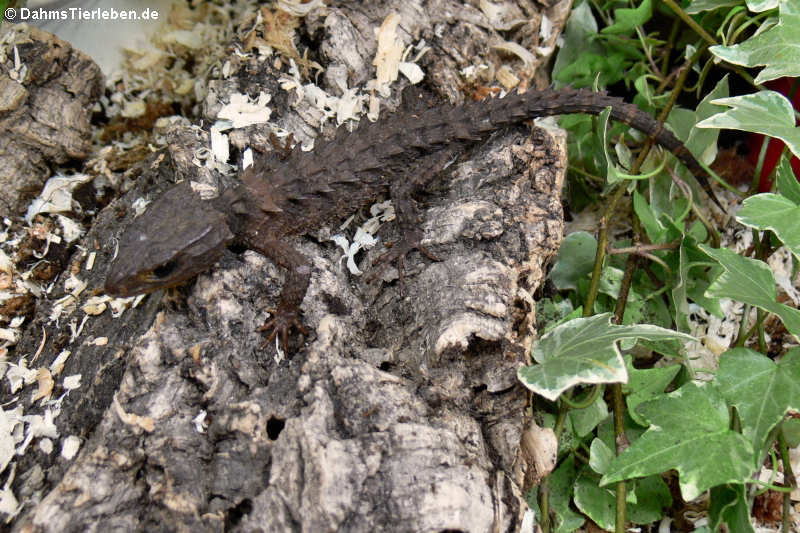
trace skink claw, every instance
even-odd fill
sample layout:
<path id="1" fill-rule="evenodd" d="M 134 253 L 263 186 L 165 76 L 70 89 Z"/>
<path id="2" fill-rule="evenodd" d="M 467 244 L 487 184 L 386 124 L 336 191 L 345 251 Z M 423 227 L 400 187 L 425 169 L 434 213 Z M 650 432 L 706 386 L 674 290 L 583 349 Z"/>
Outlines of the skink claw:
<path id="1" fill-rule="evenodd" d="M 402 239 L 393 245 L 391 249 L 384 253 L 373 261 L 373 266 L 377 266 L 377 269 L 366 277 L 366 281 L 370 282 L 382 275 L 388 265 L 396 261 L 399 275 L 399 281 L 402 286 L 404 279 L 404 264 L 405 256 L 413 250 L 418 250 L 426 257 L 432 261 L 438 262 L 442 260 L 433 254 L 421 244 L 422 236 L 422 231 L 415 231 L 408 234 Z"/>
<path id="2" fill-rule="evenodd" d="M 262 350 L 271 344 L 278 334 L 280 339 L 284 351 L 288 351 L 288 344 L 289 332 L 293 328 L 299 331 L 305 336 L 309 336 L 309 331 L 303 324 L 301 320 L 297 309 L 287 309 L 279 307 L 277 310 L 267 310 L 274 316 L 256 331 L 263 331 L 272 330 L 267 339 L 262 345 Z"/>

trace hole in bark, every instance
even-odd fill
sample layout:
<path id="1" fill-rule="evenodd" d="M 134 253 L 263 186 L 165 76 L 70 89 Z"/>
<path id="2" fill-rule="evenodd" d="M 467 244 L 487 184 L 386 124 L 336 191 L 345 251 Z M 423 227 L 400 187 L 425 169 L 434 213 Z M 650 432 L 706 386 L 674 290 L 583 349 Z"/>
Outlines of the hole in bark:
<path id="1" fill-rule="evenodd" d="M 285 426 L 285 420 L 275 417 L 271 417 L 267 422 L 267 434 L 269 439 L 273 441 L 277 439 L 279 435 Z"/>
<path id="2" fill-rule="evenodd" d="M 478 394 L 487 390 L 488 388 L 486 384 L 479 384 L 481 385 L 473 386 L 472 388 L 472 392 L 477 395 Z"/>
<path id="3" fill-rule="evenodd" d="M 247 246 L 241 243 L 233 243 L 228 246 L 228 250 L 237 255 L 241 255 L 242 254 L 246 251 L 248 250 Z"/>
<path id="4" fill-rule="evenodd" d="M 252 512 L 252 503 L 250 499 L 244 499 L 242 502 L 230 509 L 225 518 L 225 530 L 229 530 L 231 529 L 240 523 L 242 518 Z"/>
<path id="5" fill-rule="evenodd" d="M 395 366 L 393 363 L 388 361 L 383 361 L 385 362 L 381 362 L 378 368 L 382 371 L 387 372 L 391 371 Z"/>

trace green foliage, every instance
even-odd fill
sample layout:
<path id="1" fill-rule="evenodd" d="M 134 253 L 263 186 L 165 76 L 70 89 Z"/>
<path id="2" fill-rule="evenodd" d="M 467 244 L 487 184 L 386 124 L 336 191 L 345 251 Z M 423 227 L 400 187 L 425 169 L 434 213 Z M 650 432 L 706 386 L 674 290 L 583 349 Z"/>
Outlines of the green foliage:
<path id="1" fill-rule="evenodd" d="M 800 337 L 800 311 L 785 304 L 777 302 L 777 293 L 774 276 L 768 265 L 762 261 L 744 257 L 724 248 L 714 249 L 701 245 L 703 251 L 717 261 L 724 269 L 705 293 L 713 297 L 725 297 L 740 301 L 760 308 L 775 314 L 782 320 L 787 330 L 796 337 Z"/>
<path id="2" fill-rule="evenodd" d="M 559 257 L 551 272 L 551 279 L 559 290 L 565 290 L 569 289 L 576 290 L 579 282 L 591 273 L 596 252 L 597 243 L 595 237 L 587 232 L 579 231 L 565 237 L 559 252 Z"/>
<path id="3" fill-rule="evenodd" d="M 675 391 L 639 405 L 637 412 L 651 424 L 647 431 L 623 453 L 613 459 L 600 483 L 603 486 L 627 479 L 661 473 L 673 469 L 678 471 L 681 494 L 685 500 L 692 500 L 706 490 L 721 484 L 741 482 L 753 473 L 752 461 L 753 453 L 752 445 L 741 434 L 730 429 L 728 408 L 719 392 L 712 385 L 701 385 L 691 382 Z"/>
<path id="4" fill-rule="evenodd" d="M 520 367 L 518 377 L 527 388 L 548 399 L 554 400 L 569 388 L 581 384 L 625 383 L 628 379 L 624 361 L 616 342 L 625 339 L 643 339 L 652 340 L 679 339 L 692 340 L 689 335 L 650 325 L 618 326 L 610 323 L 611 314 L 601 314 L 586 318 L 576 318 L 552 330 L 535 343 L 531 353 L 537 365 Z"/>
<path id="5" fill-rule="evenodd" d="M 664 477 L 675 471 L 682 498 L 688 501 L 706 493 L 709 525 L 704 531 L 754 532 L 751 516 L 754 475 L 778 443 L 800 446 L 800 421 L 786 415 L 800 410 L 800 349 L 766 345 L 764 323 L 779 324 L 796 339 L 800 339 L 800 311 L 777 292 L 775 275 L 765 261 L 780 245 L 792 252 L 795 274 L 800 268 L 800 187 L 788 160 L 792 154 L 800 156 L 800 130 L 789 98 L 760 86 L 731 97 L 728 88 L 754 82 L 745 69 L 754 69 L 755 83 L 800 75 L 800 0 L 693 0 L 679 15 L 662 3 L 617 0 L 603 4 L 585 1 L 573 7 L 552 72 L 556 85 L 629 88 L 636 104 L 653 115 L 667 116 L 667 125 L 703 165 L 710 165 L 718 155 L 717 143 L 722 128 L 782 139 L 787 146 L 774 173 L 777 191 L 746 196 L 726 234 L 752 232 L 755 245 L 741 253 L 719 246 L 713 235 L 717 228 L 698 219 L 698 204 L 703 198 L 691 173 L 657 148 L 640 158 L 643 136 L 607 117 L 565 116 L 560 123 L 568 130 L 572 209 L 596 202 L 601 213 L 617 187 L 631 194 L 630 209 L 617 206 L 608 225 L 629 214 L 631 232 L 576 232 L 566 236 L 550 278 L 558 294 L 536 305 L 541 338 L 532 345 L 530 365 L 519 368 L 518 379 L 539 398 L 533 404 L 559 437 L 559 463 L 539 495 L 550 494 L 539 511 L 553 517 L 551 531 L 572 531 L 589 518 L 604 529 L 622 531 L 616 515 L 624 507 L 629 524 L 653 524 L 663 517 L 672 504 Z M 735 345 L 718 347 L 718 371 L 700 380 L 689 362 L 698 346 L 689 341 L 693 314 L 702 310 L 722 319 L 727 298 L 744 307 Z M 611 321 L 620 297 L 627 299 L 624 315 Z M 626 264 L 634 249 L 639 255 L 635 269 Z M 751 324 L 749 308 L 757 309 L 758 323 Z M 724 72 L 709 82 L 712 68 Z M 688 92 L 671 100 L 672 91 Z M 646 32 L 672 26 L 672 31 Z"/>
<path id="6" fill-rule="evenodd" d="M 570 508 L 570 504 L 573 494 L 573 489 L 577 476 L 574 461 L 574 456 L 569 455 L 559 466 L 550 477 L 550 499 L 556 519 L 556 527 L 553 531 L 557 533 L 565 533 L 572 532 L 583 525 L 585 521 L 583 517 Z"/>
<path id="7" fill-rule="evenodd" d="M 628 8 L 614 9 L 614 15 L 615 23 L 603 28 L 602 33 L 609 34 L 627 34 L 649 21 L 653 14 L 652 0 L 643 0 L 641 4 L 637 7 L 632 9 Z"/>
<path id="8" fill-rule="evenodd" d="M 794 112 L 790 101 L 782 95 L 774 91 L 766 90 L 742 96 L 716 99 L 712 103 L 733 108 L 708 118 L 697 124 L 699 128 L 733 129 L 763 134 L 783 140 L 796 156 L 800 156 L 800 131 L 795 125 Z"/>
<path id="9" fill-rule="evenodd" d="M 632 358 L 628 356 L 626 360 L 629 376 L 629 380 L 623 390 L 626 394 L 626 402 L 629 414 L 636 423 L 644 427 L 648 425 L 646 420 L 638 414 L 636 408 L 641 404 L 662 395 L 667 387 L 675 378 L 681 369 L 680 364 L 648 369 L 634 369 L 632 363 Z"/>
<path id="10" fill-rule="evenodd" d="M 768 438 L 771 431 L 783 418 L 789 409 L 800 410 L 800 348 L 793 348 L 777 363 L 754 351 L 744 348 L 736 348 L 726 352 L 722 357 L 716 380 L 721 393 L 728 403 L 736 408 L 741 421 L 742 433 L 757 453 L 755 458 L 760 465 L 760 458 L 771 444 Z"/>
<path id="11" fill-rule="evenodd" d="M 583 2 L 574 8 L 567 22 L 563 35 L 565 42 L 553 68 L 553 79 L 560 85 L 571 85 L 575 87 L 591 87 L 596 81 L 601 86 L 611 85 L 621 80 L 632 81 L 637 77 L 630 69 L 645 57 L 640 50 L 619 39 L 618 35 L 602 35 L 597 32 L 598 25 L 592 13 L 588 2 Z M 627 20 L 632 20 L 636 15 L 629 16 L 626 12 Z M 637 11 L 628 9 L 623 11 Z"/>
<path id="12" fill-rule="evenodd" d="M 735 484 L 723 485 L 712 488 L 710 492 L 711 501 L 709 507 L 709 516 L 711 520 L 713 531 L 719 530 L 722 525 L 727 525 L 730 531 L 741 533 L 755 533 L 749 518 L 750 514 L 745 484 Z"/>
<path id="13" fill-rule="evenodd" d="M 737 221 L 744 225 L 761 230 L 770 230 L 789 248 L 796 257 L 800 257 L 800 205 L 782 195 L 768 193 L 764 193 L 747 198 L 737 216 Z"/>
<path id="14" fill-rule="evenodd" d="M 743 43 L 730 46 L 714 46 L 709 49 L 714 55 L 732 64 L 750 67 L 765 66 L 755 79 L 756 84 L 786 76 L 793 77 L 800 75 L 800 42 L 797 37 L 800 33 L 800 0 L 787 0 L 780 3 L 780 11 L 777 24 L 773 24 L 769 20 L 765 23 L 771 26 L 752 37 Z"/>

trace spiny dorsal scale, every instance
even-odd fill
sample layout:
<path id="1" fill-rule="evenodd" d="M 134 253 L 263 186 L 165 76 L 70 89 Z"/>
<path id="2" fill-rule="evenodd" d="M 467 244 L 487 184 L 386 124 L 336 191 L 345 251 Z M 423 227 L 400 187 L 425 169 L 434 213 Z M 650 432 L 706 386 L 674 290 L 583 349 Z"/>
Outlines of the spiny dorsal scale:
<path id="1" fill-rule="evenodd" d="M 375 154 L 375 150 L 371 147 L 363 152 L 362 153 L 361 158 L 357 161 L 359 169 L 365 170 L 378 169 L 382 167 L 383 165 L 379 158 Z"/>
<path id="2" fill-rule="evenodd" d="M 379 144 L 375 145 L 377 150 L 379 150 L 379 157 L 386 158 L 403 153 L 406 150 L 402 144 L 402 137 L 399 135 L 395 135 L 391 142 L 386 142 Z"/>
<path id="3" fill-rule="evenodd" d="M 353 172 L 349 170 L 341 170 L 331 181 L 331 183 L 359 183 L 360 181 L 359 177 Z"/>

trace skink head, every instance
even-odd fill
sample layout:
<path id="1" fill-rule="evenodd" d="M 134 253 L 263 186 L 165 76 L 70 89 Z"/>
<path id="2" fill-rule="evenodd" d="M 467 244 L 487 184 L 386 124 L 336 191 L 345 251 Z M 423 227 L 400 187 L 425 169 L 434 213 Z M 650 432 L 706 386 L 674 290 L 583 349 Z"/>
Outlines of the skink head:
<path id="1" fill-rule="evenodd" d="M 106 279 L 105 289 L 107 293 L 119 296 L 130 296 L 180 284 L 212 266 L 219 258 L 234 236 L 229 228 L 224 214 L 213 208 L 211 202 L 203 201 L 185 181 L 174 187 L 148 207 L 144 213 L 134 220 L 120 238 L 118 256 L 112 264 Z"/>

